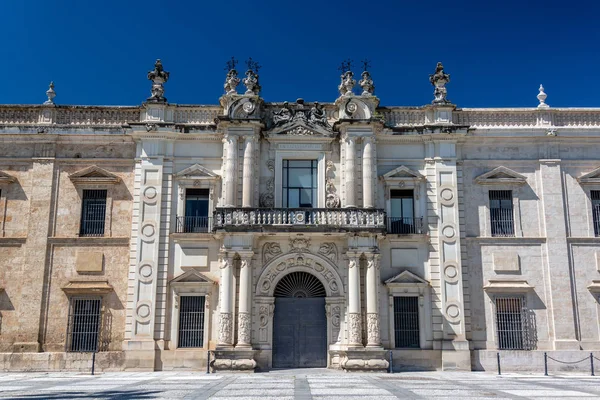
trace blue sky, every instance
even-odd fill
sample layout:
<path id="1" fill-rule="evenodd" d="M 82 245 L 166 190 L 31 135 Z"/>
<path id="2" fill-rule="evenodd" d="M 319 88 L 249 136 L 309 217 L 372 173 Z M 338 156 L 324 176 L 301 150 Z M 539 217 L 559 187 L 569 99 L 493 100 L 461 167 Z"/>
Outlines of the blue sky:
<path id="1" fill-rule="evenodd" d="M 58 104 L 138 105 L 150 95 L 150 84 L 145 78 L 157 57 L 171 74 L 165 93 L 169 102 L 183 104 L 217 104 L 223 88 L 225 62 L 233 55 L 241 61 L 251 56 L 262 64 L 260 77 L 265 101 L 292 101 L 299 97 L 309 101 L 333 101 L 337 96 L 340 61 L 349 58 L 355 59 L 355 73 L 360 74 L 359 60 L 371 59 L 371 71 L 382 105 L 424 105 L 432 100 L 432 88 L 427 78 L 440 60 L 451 77 L 447 97 L 460 107 L 524 107 L 537 105 L 537 88 L 543 82 L 551 106 L 600 106 L 598 70 L 600 63 L 600 6 L 597 1 L 515 0 L 495 1 L 309 1 L 165 0 L 159 1 L 5 0 L 0 4 L 2 45 L 2 82 L 0 86 L 0 103 L 43 103 L 49 80 L 55 81 Z"/>

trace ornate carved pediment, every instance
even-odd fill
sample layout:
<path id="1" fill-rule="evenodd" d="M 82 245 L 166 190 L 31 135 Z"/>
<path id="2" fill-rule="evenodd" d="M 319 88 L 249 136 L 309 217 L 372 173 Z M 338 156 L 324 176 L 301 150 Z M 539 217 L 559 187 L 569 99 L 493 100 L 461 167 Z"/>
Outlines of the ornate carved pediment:
<path id="1" fill-rule="evenodd" d="M 407 285 L 412 286 L 429 286 L 429 282 L 420 277 L 413 273 L 407 270 L 405 270 L 399 274 L 385 281 L 385 283 L 388 287 L 395 286 L 403 286 Z"/>
<path id="2" fill-rule="evenodd" d="M 12 176 L 0 171 L 0 185 L 3 184 L 7 184 L 14 183 L 16 180 L 16 178 Z"/>
<path id="3" fill-rule="evenodd" d="M 117 176 L 97 166 L 93 165 L 69 175 L 69 179 L 75 184 L 115 184 L 120 182 L 120 178 Z"/>
<path id="4" fill-rule="evenodd" d="M 283 104 L 283 107 L 272 112 L 270 123 L 270 129 L 265 133 L 270 136 L 275 135 L 312 136 L 318 135 L 328 137 L 333 136 L 333 131 L 328 121 L 326 113 L 322 105 L 316 103 L 311 107 L 305 106 L 303 101 L 298 100 L 296 105 L 290 106 L 287 102 Z"/>
<path id="5" fill-rule="evenodd" d="M 211 180 L 220 179 L 220 176 L 205 167 L 198 164 L 195 164 L 175 174 L 174 178 L 178 180 L 204 180 L 208 179 Z"/>
<path id="6" fill-rule="evenodd" d="M 577 178 L 577 181 L 581 184 L 600 184 L 600 168 L 596 168 L 596 169 Z"/>
<path id="7" fill-rule="evenodd" d="M 494 169 L 475 178 L 475 183 L 484 185 L 491 184 L 515 184 L 520 185 L 525 184 L 527 179 L 525 176 L 518 173 L 506 167 L 501 166 Z"/>
<path id="8" fill-rule="evenodd" d="M 393 181 L 394 180 L 414 180 L 421 181 L 425 180 L 425 177 L 419 173 L 405 166 L 400 166 L 385 174 L 381 177 L 385 180 Z"/>

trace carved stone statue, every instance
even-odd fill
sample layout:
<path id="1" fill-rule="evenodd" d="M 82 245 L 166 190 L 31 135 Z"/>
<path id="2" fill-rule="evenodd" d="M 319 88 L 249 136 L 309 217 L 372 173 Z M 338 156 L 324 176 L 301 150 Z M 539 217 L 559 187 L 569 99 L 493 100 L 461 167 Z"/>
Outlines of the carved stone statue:
<path id="1" fill-rule="evenodd" d="M 227 95 L 237 94 L 237 86 L 239 85 L 240 81 L 237 70 L 233 69 L 230 69 L 227 75 L 224 86 L 225 91 Z"/>
<path id="2" fill-rule="evenodd" d="M 163 103 L 168 100 L 164 97 L 164 88 L 163 84 L 168 81 L 169 77 L 169 72 L 164 71 L 160 58 L 155 61 L 155 67 L 153 71 L 149 71 L 147 76 L 149 80 L 153 82 L 151 91 L 152 95 L 146 101 L 152 102 Z"/>
<path id="3" fill-rule="evenodd" d="M 342 96 L 349 96 L 353 95 L 353 89 L 356 83 L 356 82 L 353 77 L 353 72 L 351 71 L 347 71 L 341 75 L 341 82 L 338 88 L 339 91 Z"/>
<path id="4" fill-rule="evenodd" d="M 311 123 L 320 125 L 324 126 L 328 126 L 328 122 L 326 113 L 323 108 L 323 107 L 319 102 L 315 102 L 313 107 L 310 109 L 308 121 Z"/>
<path id="5" fill-rule="evenodd" d="M 279 111 L 275 111 L 273 117 L 273 122 L 275 126 L 283 124 L 290 121 L 292 118 L 292 109 L 291 111 L 288 101 L 284 102 L 283 106 Z"/>
<path id="6" fill-rule="evenodd" d="M 450 75 L 444 72 L 444 68 L 441 62 L 437 62 L 436 70 L 434 74 L 430 75 L 430 80 L 431 84 L 435 87 L 434 92 L 434 99 L 431 104 L 447 104 L 451 102 L 446 99 L 447 94 L 447 90 L 445 86 L 450 80 Z"/>
<path id="7" fill-rule="evenodd" d="M 261 87 L 259 83 L 259 75 L 250 69 L 245 72 L 246 78 L 243 79 L 243 83 L 247 89 L 245 93 L 247 95 L 257 95 L 260 93 Z"/>
<path id="8" fill-rule="evenodd" d="M 373 81 L 369 72 L 365 70 L 361 73 L 362 78 L 359 82 L 359 84 L 363 90 L 362 96 L 372 96 L 374 92 L 375 88 Z"/>

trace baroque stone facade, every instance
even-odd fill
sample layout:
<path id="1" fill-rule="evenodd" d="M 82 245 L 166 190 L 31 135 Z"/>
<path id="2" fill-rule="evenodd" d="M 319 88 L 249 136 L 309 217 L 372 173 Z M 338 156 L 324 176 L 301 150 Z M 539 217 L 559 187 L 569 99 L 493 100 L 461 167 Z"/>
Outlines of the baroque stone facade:
<path id="1" fill-rule="evenodd" d="M 440 62 L 430 80 L 435 90 L 432 104 L 420 107 L 380 107 L 373 76 L 364 70 L 358 83 L 349 69 L 342 73 L 338 98 L 332 103 L 305 102 L 265 103 L 260 96 L 258 65 L 250 60 L 242 81 L 232 61 L 218 106 L 182 106 L 166 102 L 168 75 L 159 60 L 149 75 L 152 95 L 139 107 L 57 106 L 53 84 L 43 105 L 0 105 L 0 370 L 87 369 L 91 350 L 96 350 L 99 370 L 205 368 L 209 349 L 213 370 L 271 369 L 286 329 L 276 317 L 281 298 L 323 298 L 323 349 L 309 354 L 323 357 L 328 367 L 350 370 L 385 370 L 391 353 L 396 369 L 494 369 L 498 350 L 510 369 L 533 369 L 543 364 L 543 352 L 568 361 L 600 349 L 600 109 L 551 108 L 541 86 L 538 107 L 513 109 L 464 109 L 450 103 L 446 86 L 451 80 Z M 78 345 L 78 301 L 100 301 L 92 324 L 98 328 L 93 347 Z M 290 174 L 295 161 L 307 166 L 295 187 Z M 89 204 L 102 204 L 98 215 Z M 86 226 L 92 221 L 103 229 Z"/>

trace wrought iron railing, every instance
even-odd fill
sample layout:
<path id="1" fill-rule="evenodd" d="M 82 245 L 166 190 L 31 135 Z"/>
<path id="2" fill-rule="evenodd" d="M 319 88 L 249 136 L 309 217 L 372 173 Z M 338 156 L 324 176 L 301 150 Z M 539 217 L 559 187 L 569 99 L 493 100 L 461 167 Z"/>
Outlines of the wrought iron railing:
<path id="1" fill-rule="evenodd" d="M 206 233 L 211 231 L 212 227 L 211 222 L 212 218 L 207 216 L 177 216 L 176 219 L 177 222 L 176 227 L 176 233 Z"/>
<path id="2" fill-rule="evenodd" d="M 233 227 L 257 227 L 298 226 L 327 227 L 349 229 L 385 229 L 385 211 L 380 209 L 362 209 L 356 208 L 336 209 L 314 208 L 218 208 L 214 214 L 214 229 Z"/>
<path id="3" fill-rule="evenodd" d="M 387 217 L 387 233 L 396 234 L 423 234 L 422 223 L 422 218 L 393 217 Z"/>

